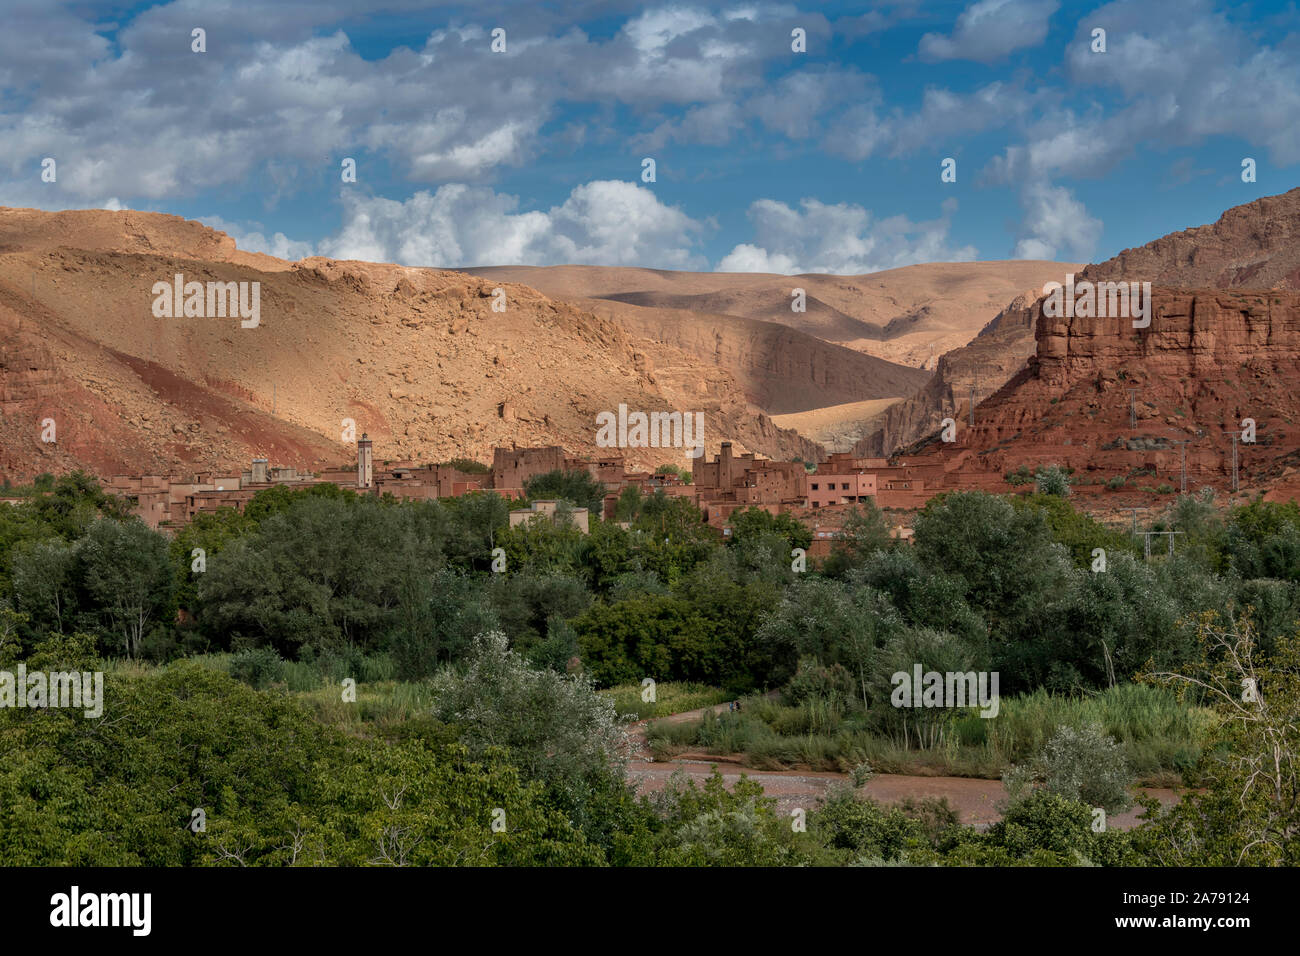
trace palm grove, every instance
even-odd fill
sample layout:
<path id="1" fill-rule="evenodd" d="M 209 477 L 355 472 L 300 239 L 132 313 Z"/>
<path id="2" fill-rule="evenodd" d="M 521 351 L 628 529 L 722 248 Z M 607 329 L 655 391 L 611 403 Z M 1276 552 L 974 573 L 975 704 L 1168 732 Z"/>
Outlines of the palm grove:
<path id="1" fill-rule="evenodd" d="M 356 495 L 330 485 L 261 491 L 243 511 L 200 516 L 172 538 L 150 530 L 82 473 L 17 490 L 24 502 L 0 510 L 0 670 L 105 670 L 105 713 L 97 720 L 72 710 L 0 708 L 0 860 L 7 864 L 779 865 L 884 862 L 959 864 L 1294 864 L 1300 861 L 1296 712 L 1300 705 L 1300 507 L 1259 502 L 1224 510 L 1206 496 L 1179 498 L 1164 524 L 1183 532 L 1176 555 L 1146 562 L 1134 541 L 1073 509 L 1066 485 L 1008 498 L 976 492 L 936 496 L 915 519 L 913 544 L 896 545 L 873 507 L 854 512 L 829 559 L 801 574 L 790 556 L 811 534 L 791 517 L 738 511 L 724 540 L 684 500 L 625 492 L 615 522 L 593 520 L 588 535 L 561 520 L 509 527 L 507 501 L 489 492 L 420 503 Z M 742 696 L 744 708 L 648 730 L 655 754 L 705 749 L 758 767 L 809 766 L 848 774 L 797 829 L 755 785 L 673 783 L 661 793 L 638 798 L 625 780 L 628 712 L 652 710 L 627 692 L 646 678 L 698 705 Z M 948 805 L 927 799 L 883 808 L 853 788 L 874 772 L 918 768 L 1005 779 L 1003 819 L 985 833 L 960 826 Z M 971 709 L 912 712 L 890 706 L 890 675 L 917 665 L 936 671 L 998 671 L 1004 700 L 999 717 L 984 721 Z M 1193 795 L 1129 832 L 1096 826 L 1095 810 L 1128 807 L 1135 782 L 1194 784 Z M 527 495 L 591 507 L 604 490 L 584 473 L 551 473 L 529 483 Z"/>

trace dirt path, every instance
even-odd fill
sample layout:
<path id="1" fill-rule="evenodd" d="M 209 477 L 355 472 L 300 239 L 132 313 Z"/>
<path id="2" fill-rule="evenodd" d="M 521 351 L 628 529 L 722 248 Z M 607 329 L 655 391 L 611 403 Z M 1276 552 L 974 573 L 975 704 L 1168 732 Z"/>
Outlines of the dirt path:
<path id="1" fill-rule="evenodd" d="M 652 761 L 646 741 L 646 726 L 653 722 L 680 723 L 699 719 L 706 712 L 718 713 L 727 708 L 727 703 L 642 721 L 629 726 L 634 753 L 626 772 L 641 794 L 661 790 L 678 770 L 701 785 L 711 774 L 715 765 L 729 788 L 743 775 L 762 785 L 767 796 L 776 798 L 779 811 L 784 814 L 795 808 L 812 809 L 832 784 L 850 779 L 845 773 L 797 770 L 769 771 L 741 767 L 738 756 L 724 757 L 686 753 L 670 761 Z M 896 804 L 907 798 L 946 797 L 963 824 L 984 827 L 1001 819 L 997 806 L 1006 796 L 1001 781 L 975 778 L 878 774 L 858 791 L 884 804 Z M 1127 830 L 1138 824 L 1139 807 L 1110 817 L 1107 825 Z M 1179 791 L 1165 788 L 1140 788 L 1142 792 L 1154 796 L 1165 806 L 1179 802 Z"/>
<path id="2" fill-rule="evenodd" d="M 650 723 L 682 723 L 696 721 L 705 713 L 719 713 L 727 709 L 728 702 L 655 718 L 643 719 L 629 725 L 628 730 L 631 743 L 632 762 L 643 763 L 654 763 L 647 744 L 646 729 Z"/>

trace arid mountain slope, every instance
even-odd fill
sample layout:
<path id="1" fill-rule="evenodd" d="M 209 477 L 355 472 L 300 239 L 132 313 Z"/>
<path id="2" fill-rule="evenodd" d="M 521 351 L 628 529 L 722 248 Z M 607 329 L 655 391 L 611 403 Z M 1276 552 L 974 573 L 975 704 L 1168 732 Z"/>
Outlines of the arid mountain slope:
<path id="1" fill-rule="evenodd" d="M 987 325 L 969 345 L 945 354 L 940 358 L 935 374 L 919 393 L 889 407 L 877 422 L 875 429 L 854 445 L 854 454 L 870 457 L 887 456 L 899 448 L 939 429 L 944 418 L 969 420 L 972 397 L 977 405 L 996 391 L 1019 370 L 1034 353 L 1033 316 L 1039 290 L 1031 289 L 1020 294 Z"/>
<path id="2" fill-rule="evenodd" d="M 1086 267 L 1082 277 L 1091 280 L 1133 279 L 1174 288 L 1261 289 L 1300 289 L 1300 187 L 1287 192 L 1228 209 L 1216 222 L 1170 234 L 1135 249 L 1127 249 L 1108 261 Z"/>
<path id="3" fill-rule="evenodd" d="M 1079 275 L 1079 279 L 1149 281 L 1158 286 L 1188 289 L 1300 289 L 1300 188 L 1229 209 L 1215 223 L 1170 234 L 1136 249 L 1128 249 L 1106 262 L 1087 266 Z M 1033 324 L 1019 299 L 968 345 L 945 354 L 935 377 L 916 397 L 892 407 L 877 429 L 856 445 L 859 454 L 887 454 L 909 445 L 934 431 L 941 419 L 956 412 L 964 398 L 968 403 L 970 383 L 977 382 L 976 401 L 980 402 L 1012 378 L 1034 352 Z M 1066 269 L 1045 281 L 1063 281 Z"/>
<path id="4" fill-rule="evenodd" d="M 1072 468 L 1098 491 L 1103 481 L 1118 478 L 1133 484 L 1179 487 L 1182 451 L 1177 442 L 1186 441 L 1190 491 L 1207 484 L 1221 491 L 1231 487 L 1232 434 L 1241 435 L 1243 418 L 1255 420 L 1257 441 L 1238 445 L 1241 482 L 1264 486 L 1296 481 L 1300 457 L 1300 400 L 1294 384 L 1300 377 L 1300 293 L 1154 288 L 1151 328 L 1135 329 L 1112 318 L 1049 318 L 1035 305 L 1036 354 L 1013 380 L 977 407 L 974 428 L 960 426 L 955 444 L 928 439 L 918 451 L 954 457 L 964 472 L 1006 473 L 1017 468 L 1053 463 Z"/>
<path id="5" fill-rule="evenodd" d="M 54 213 L 0 208 L 0 410 L 0 468 L 15 481 L 81 464 L 101 472 L 187 472 L 229 468 L 258 454 L 299 468 L 347 460 L 353 451 L 340 440 L 344 418 L 375 438 L 378 458 L 440 460 L 460 455 L 487 459 L 492 445 L 561 443 L 574 452 L 595 451 L 595 415 L 625 403 L 632 409 L 703 411 L 707 447 L 729 438 L 745 449 L 779 457 L 817 458 L 821 449 L 751 409 L 732 375 L 683 356 L 662 372 L 627 333 L 607 320 L 516 284 L 491 282 L 454 272 L 318 259 L 293 263 L 240 252 L 226 235 L 176 217 L 134 212 L 84 211 Z M 188 281 L 260 282 L 260 325 L 243 329 L 238 318 L 156 318 L 153 286 L 180 273 Z M 627 451 L 639 464 L 682 459 L 679 451 Z M 40 421 L 53 417 L 58 440 L 53 447 L 40 440 Z M 492 311 L 497 286 L 505 290 L 505 312 Z"/>
<path id="6" fill-rule="evenodd" d="M 646 342 L 653 355 L 657 346 L 669 346 L 733 373 L 744 385 L 746 398 L 771 415 L 803 412 L 843 403 L 896 398 L 913 392 L 927 382 L 933 373 L 900 365 L 841 346 L 832 344 L 787 326 L 748 318 L 659 307 L 623 309 L 608 301 L 585 299 L 581 303 Z"/>
<path id="7" fill-rule="evenodd" d="M 749 273 L 700 273 L 592 266 L 494 267 L 467 270 L 474 274 L 524 283 L 562 300 L 603 299 L 631 308 L 652 308 L 707 315 L 730 315 L 784 325 L 823 340 L 914 368 L 933 368 L 938 356 L 969 341 L 1009 300 L 1025 287 L 1038 286 L 1076 265 L 1063 263 L 1016 260 L 1001 262 L 932 263 L 855 276 L 815 274 L 795 276 Z M 792 289 L 805 290 L 807 312 L 792 312 Z"/>

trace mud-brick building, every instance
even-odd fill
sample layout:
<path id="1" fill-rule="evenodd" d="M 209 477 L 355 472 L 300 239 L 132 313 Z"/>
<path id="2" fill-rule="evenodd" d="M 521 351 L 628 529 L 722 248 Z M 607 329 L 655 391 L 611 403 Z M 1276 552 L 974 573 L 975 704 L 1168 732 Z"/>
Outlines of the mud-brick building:
<path id="1" fill-rule="evenodd" d="M 243 476 L 235 474 L 212 474 L 206 473 L 183 478 L 152 475 L 138 476 L 116 475 L 100 482 L 106 492 L 125 498 L 132 507 L 133 512 L 152 528 L 167 526 L 178 527 L 187 524 L 195 510 L 216 510 L 216 505 L 206 509 L 194 502 L 204 500 L 201 496 L 208 495 L 214 499 L 233 494 L 237 496 L 245 487 Z"/>
<path id="2" fill-rule="evenodd" d="M 531 503 L 528 508 L 509 511 L 509 521 L 511 528 L 536 520 L 546 520 L 557 524 L 565 514 L 583 534 L 589 533 L 589 513 L 587 508 L 577 508 L 561 509 L 558 500 L 538 500 Z"/>
<path id="3" fill-rule="evenodd" d="M 648 472 L 624 472 L 618 481 L 605 481 L 607 492 L 603 500 L 603 517 L 607 520 L 613 520 L 617 513 L 617 504 L 624 490 L 629 487 L 637 487 L 645 497 L 659 493 L 676 497 L 685 497 L 694 502 L 696 498 L 696 491 L 693 486 L 684 482 L 682 478 L 675 474 L 656 474 Z"/>
<path id="4" fill-rule="evenodd" d="M 731 442 L 722 442 L 718 456 L 711 463 L 702 456 L 693 463 L 692 474 L 697 502 L 709 524 L 718 527 L 724 526 L 733 511 L 750 507 L 760 507 L 775 514 L 805 508 L 807 495 L 807 472 L 801 463 L 760 459 L 751 453 L 735 457 Z"/>
<path id="5" fill-rule="evenodd" d="M 549 472 L 564 469 L 566 460 L 565 450 L 559 446 L 545 446 L 534 448 L 494 448 L 491 472 L 491 488 L 499 491 L 505 489 L 522 489 L 528 480 Z"/>
<path id="6" fill-rule="evenodd" d="M 836 453 L 818 466 L 817 471 L 807 477 L 807 506 L 814 509 L 836 504 L 849 504 L 876 499 L 878 492 L 877 473 L 870 468 L 887 466 L 887 462 L 879 459 L 858 459 L 846 453 Z"/>

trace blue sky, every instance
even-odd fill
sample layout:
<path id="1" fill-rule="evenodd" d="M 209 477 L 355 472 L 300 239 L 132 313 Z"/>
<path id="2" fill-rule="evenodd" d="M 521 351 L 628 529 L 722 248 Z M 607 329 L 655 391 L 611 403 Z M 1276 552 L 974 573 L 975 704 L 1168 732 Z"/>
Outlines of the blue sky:
<path id="1" fill-rule="evenodd" d="M 432 266 L 580 263 L 708 270 L 858 273 L 928 261 L 1021 258 L 1097 261 L 1168 232 L 1216 219 L 1225 208 L 1300 185 L 1300 13 L 1294 3 L 1216 4 L 1207 0 L 1148 0 L 1099 4 L 1036 0 L 859 4 L 709 3 L 370 3 L 363 0 L 119 3 L 0 0 L 0 204 L 46 208 L 134 208 L 197 218 L 233 234 L 242 247 L 294 258 L 314 254 Z M 357 183 L 340 181 L 343 158 L 357 160 Z M 956 159 L 957 182 L 940 182 L 944 158 Z M 1241 181 L 1245 156 L 1257 163 L 1257 182 Z M 193 29 L 206 30 L 206 52 L 191 51 Z M 806 53 L 791 51 L 794 29 L 806 31 Z M 40 179 L 45 157 L 56 161 L 56 182 Z M 505 29 L 505 53 L 491 51 L 494 28 Z M 645 157 L 656 162 L 656 182 L 640 179 Z M 1092 29 L 1105 29 L 1106 52 L 1093 51 Z"/>

